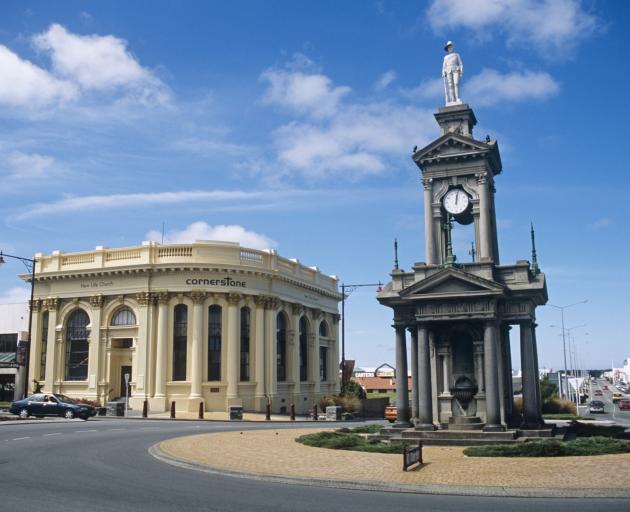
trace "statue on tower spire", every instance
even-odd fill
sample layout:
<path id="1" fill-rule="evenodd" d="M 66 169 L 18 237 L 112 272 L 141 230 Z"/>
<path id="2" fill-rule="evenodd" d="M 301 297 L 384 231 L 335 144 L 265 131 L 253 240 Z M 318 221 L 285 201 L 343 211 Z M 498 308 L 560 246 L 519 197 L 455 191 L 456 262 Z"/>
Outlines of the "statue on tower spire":
<path id="1" fill-rule="evenodd" d="M 454 53 L 454 45 L 452 41 L 448 41 L 443 49 L 448 53 L 444 56 L 442 72 L 442 77 L 444 81 L 445 93 L 445 101 L 447 106 L 462 104 L 459 93 L 459 85 L 460 79 L 463 74 L 463 63 L 458 53 Z"/>

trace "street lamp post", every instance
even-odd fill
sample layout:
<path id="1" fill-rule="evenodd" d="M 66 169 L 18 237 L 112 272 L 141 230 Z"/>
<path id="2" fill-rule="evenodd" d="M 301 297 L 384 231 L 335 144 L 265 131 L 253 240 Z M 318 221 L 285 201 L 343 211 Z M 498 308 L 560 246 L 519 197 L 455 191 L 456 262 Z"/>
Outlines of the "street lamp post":
<path id="1" fill-rule="evenodd" d="M 564 370 L 565 374 L 565 391 L 568 391 L 567 370 L 566 342 L 565 336 L 564 315 L 564 310 L 571 307 L 588 302 L 588 299 L 567 305 L 561 306 L 551 304 L 547 304 L 550 306 L 561 310 L 562 331 L 563 347 Z M 568 394 L 564 396 L 568 396 Z"/>
<path id="2" fill-rule="evenodd" d="M 569 328 L 559 327 L 561 326 L 552 325 L 549 327 L 562 329 L 563 343 L 564 346 L 565 338 L 568 342 L 569 360 L 569 367 L 568 369 L 573 377 L 575 377 L 575 370 L 574 357 L 571 344 L 571 333 L 574 329 L 581 328 L 586 326 L 586 324 L 581 324 Z M 565 393 L 564 398 L 572 399 L 571 396 L 572 393 L 570 388 L 568 385 L 569 380 L 566 380 L 568 378 L 566 353 L 565 351 Z"/>
<path id="3" fill-rule="evenodd" d="M 342 311 L 341 318 L 342 328 L 341 339 L 342 351 L 341 366 L 342 376 L 341 380 L 342 390 L 347 381 L 345 358 L 345 304 L 346 296 L 348 296 L 358 288 L 363 287 L 378 287 L 377 292 L 381 290 L 382 284 L 380 281 L 378 283 L 356 284 L 348 284 L 342 283 L 341 287 L 342 295 Z"/>
<path id="4" fill-rule="evenodd" d="M 8 254 L 4 253 L 0 250 L 0 265 L 6 263 L 4 257 L 20 260 L 31 274 L 31 286 L 29 308 L 29 317 L 27 341 L 26 353 L 25 370 L 23 397 L 27 397 L 28 390 L 30 357 L 31 339 L 33 302 L 34 298 L 35 274 L 35 266 L 36 260 Z"/>

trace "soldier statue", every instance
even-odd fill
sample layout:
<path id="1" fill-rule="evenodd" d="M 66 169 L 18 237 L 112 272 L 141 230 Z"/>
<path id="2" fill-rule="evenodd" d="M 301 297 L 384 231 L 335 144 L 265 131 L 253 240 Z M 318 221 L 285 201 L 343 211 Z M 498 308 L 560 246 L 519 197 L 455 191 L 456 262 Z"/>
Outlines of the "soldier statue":
<path id="1" fill-rule="evenodd" d="M 462 102 L 459 95 L 459 84 L 460 78 L 463 74 L 463 63 L 458 53 L 454 53 L 454 45 L 452 41 L 448 41 L 445 46 L 444 49 L 447 53 L 444 58 L 443 62 L 442 77 L 444 81 L 446 105 L 461 104 Z"/>

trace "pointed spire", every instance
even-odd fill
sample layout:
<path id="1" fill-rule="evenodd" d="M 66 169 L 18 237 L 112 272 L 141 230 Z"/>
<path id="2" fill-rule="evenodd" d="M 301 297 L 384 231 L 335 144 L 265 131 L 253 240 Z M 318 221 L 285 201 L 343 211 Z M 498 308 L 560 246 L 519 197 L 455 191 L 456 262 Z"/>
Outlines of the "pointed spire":
<path id="1" fill-rule="evenodd" d="M 531 236 L 532 252 L 530 268 L 534 276 L 538 275 L 540 272 L 540 270 L 537 259 L 537 255 L 535 245 L 535 234 L 534 230 L 533 223 L 531 223 Z"/>
<path id="2" fill-rule="evenodd" d="M 394 243 L 394 270 L 399 270 L 398 253 L 398 245 L 397 238 L 395 238 Z"/>

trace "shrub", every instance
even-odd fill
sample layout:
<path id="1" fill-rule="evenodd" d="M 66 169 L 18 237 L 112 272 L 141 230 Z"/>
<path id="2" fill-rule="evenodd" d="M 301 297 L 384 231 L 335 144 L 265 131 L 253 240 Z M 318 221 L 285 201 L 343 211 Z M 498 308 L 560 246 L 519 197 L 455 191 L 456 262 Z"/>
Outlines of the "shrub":
<path id="1" fill-rule="evenodd" d="M 375 439 L 367 439 L 355 433 L 360 429 L 372 429 L 376 428 L 380 429 L 379 425 L 370 425 L 365 427 L 360 427 L 357 429 L 339 429 L 333 432 L 322 432 L 300 436 L 296 441 L 311 447 L 369 452 L 380 453 L 401 453 L 406 443 L 394 442 L 388 443 Z"/>
<path id="2" fill-rule="evenodd" d="M 344 412 L 356 413 L 361 410 L 361 402 L 359 398 L 351 396 L 341 396 L 338 403 L 342 408 Z"/>
<path id="3" fill-rule="evenodd" d="M 94 400 L 83 398 L 77 398 L 79 399 L 75 399 L 75 401 L 81 404 L 92 406 L 96 408 L 97 408 L 101 407 L 99 402 Z"/>
<path id="4" fill-rule="evenodd" d="M 614 425 L 598 425 L 582 423 L 578 421 L 572 421 L 566 432 L 573 433 L 578 437 L 598 437 L 621 438 L 628 438 L 625 431 L 625 427 Z"/>
<path id="5" fill-rule="evenodd" d="M 543 413 L 556 414 L 576 414 L 576 407 L 574 402 L 567 400 L 557 398 L 553 398 L 543 403 Z"/>
<path id="6" fill-rule="evenodd" d="M 600 436 L 600 437 L 581 438 L 574 441 L 565 442 L 554 439 L 537 440 L 537 441 L 514 444 L 469 447 L 464 450 L 465 455 L 473 457 L 544 457 L 567 456 L 581 456 L 617 453 L 630 453 L 630 441 L 626 440 Z"/>
<path id="7" fill-rule="evenodd" d="M 548 376 L 544 376 L 540 382 L 540 386 L 541 398 L 543 403 L 553 398 L 557 398 L 558 389 L 557 385 L 550 380 Z"/>
<path id="8" fill-rule="evenodd" d="M 326 407 L 336 405 L 334 398 L 335 397 L 329 396 L 323 396 L 318 402 L 317 404 L 320 411 L 325 411 Z"/>
<path id="9" fill-rule="evenodd" d="M 357 382 L 350 380 L 342 386 L 340 396 L 353 397 L 360 399 L 365 399 L 366 395 L 365 391 Z"/>

